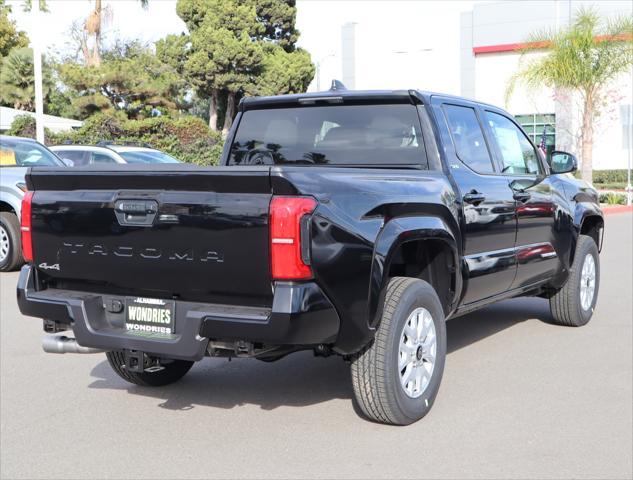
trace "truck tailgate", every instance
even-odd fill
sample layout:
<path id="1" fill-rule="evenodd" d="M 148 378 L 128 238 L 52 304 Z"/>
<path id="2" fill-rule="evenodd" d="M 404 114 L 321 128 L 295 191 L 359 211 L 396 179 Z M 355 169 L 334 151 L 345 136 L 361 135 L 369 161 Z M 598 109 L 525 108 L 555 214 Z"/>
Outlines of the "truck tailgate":
<path id="1" fill-rule="evenodd" d="M 190 166 L 157 165 L 150 168 L 118 165 L 114 168 L 37 169 L 27 175 L 28 188 L 35 191 L 32 203 L 32 221 L 34 264 L 48 285 L 59 288 L 229 304 L 250 305 L 270 305 L 272 298 L 269 258 L 268 211 L 271 195 L 269 167 L 231 167 L 205 168 Z"/>

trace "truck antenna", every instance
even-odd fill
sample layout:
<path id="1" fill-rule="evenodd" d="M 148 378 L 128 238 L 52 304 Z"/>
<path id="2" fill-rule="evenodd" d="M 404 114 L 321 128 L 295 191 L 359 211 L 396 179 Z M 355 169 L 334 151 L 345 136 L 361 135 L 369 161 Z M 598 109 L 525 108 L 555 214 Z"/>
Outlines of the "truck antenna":
<path id="1" fill-rule="evenodd" d="M 331 85 L 330 91 L 342 91 L 347 90 L 347 89 L 344 84 L 340 81 L 335 79 L 333 79 Z"/>

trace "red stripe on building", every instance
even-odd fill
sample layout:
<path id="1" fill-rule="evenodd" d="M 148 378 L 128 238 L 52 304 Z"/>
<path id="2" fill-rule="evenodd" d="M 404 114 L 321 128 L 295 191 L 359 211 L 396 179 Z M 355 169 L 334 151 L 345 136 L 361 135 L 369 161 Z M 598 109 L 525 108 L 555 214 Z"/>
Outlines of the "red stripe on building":
<path id="1" fill-rule="evenodd" d="M 547 48 L 550 43 L 546 41 L 540 42 L 528 42 L 504 44 L 481 46 L 473 47 L 473 55 L 492 53 L 497 53 L 518 51 L 529 48 L 530 49 L 539 49 Z M 610 39 L 618 41 L 632 40 L 633 35 L 627 34 L 621 34 Z M 603 35 L 595 37 L 597 41 L 604 41 L 610 37 Z"/>

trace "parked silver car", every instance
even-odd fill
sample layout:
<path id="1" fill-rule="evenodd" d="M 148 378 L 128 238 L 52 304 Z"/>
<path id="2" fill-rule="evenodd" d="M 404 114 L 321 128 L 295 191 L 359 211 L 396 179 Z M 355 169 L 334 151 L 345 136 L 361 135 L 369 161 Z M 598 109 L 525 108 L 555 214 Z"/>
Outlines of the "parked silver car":
<path id="1" fill-rule="evenodd" d="M 169 163 L 180 163 L 177 159 L 161 151 L 147 147 L 141 146 L 108 144 L 98 145 L 71 145 L 60 145 L 50 147 L 57 155 L 67 163 L 76 166 L 99 164 L 146 164 Z"/>
<path id="2" fill-rule="evenodd" d="M 65 166 L 58 157 L 48 149 L 36 141 L 28 138 L 6 136 L 0 135 L 0 271 L 10 271 L 22 264 L 22 257 L 20 235 L 20 224 L 21 202 L 26 190 L 25 175 L 29 167 L 48 166 Z"/>

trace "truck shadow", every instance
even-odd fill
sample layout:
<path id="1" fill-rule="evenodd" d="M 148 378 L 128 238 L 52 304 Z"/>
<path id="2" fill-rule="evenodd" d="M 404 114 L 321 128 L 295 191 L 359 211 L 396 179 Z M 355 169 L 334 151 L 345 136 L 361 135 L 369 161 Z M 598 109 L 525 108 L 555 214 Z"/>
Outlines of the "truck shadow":
<path id="1" fill-rule="evenodd" d="M 447 321 L 447 350 L 449 354 L 484 339 L 524 321 L 531 320 L 537 320 L 549 325 L 552 321 L 548 300 L 530 297 L 506 300 L 466 315 Z"/>
<path id="2" fill-rule="evenodd" d="M 298 352 L 271 364 L 252 359 L 206 359 L 194 365 L 191 371 L 178 383 L 160 388 L 152 388 L 129 385 L 117 376 L 106 361 L 101 362 L 90 372 L 95 381 L 88 387 L 100 389 L 127 390 L 129 394 L 146 396 L 162 400 L 159 407 L 171 410 L 186 411 L 198 406 L 228 409 L 248 404 L 257 405 L 264 410 L 271 410 L 281 406 L 308 406 L 335 399 L 351 399 L 353 395 L 348 365 L 338 355 L 327 358 L 314 358 L 312 352 Z M 449 354 L 527 320 L 549 322 L 551 318 L 547 301 L 533 298 L 508 300 L 468 315 L 447 322 Z"/>

